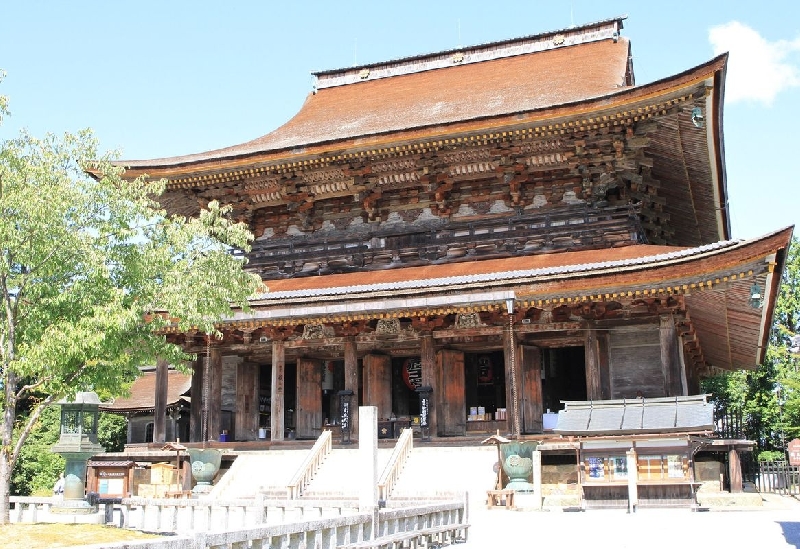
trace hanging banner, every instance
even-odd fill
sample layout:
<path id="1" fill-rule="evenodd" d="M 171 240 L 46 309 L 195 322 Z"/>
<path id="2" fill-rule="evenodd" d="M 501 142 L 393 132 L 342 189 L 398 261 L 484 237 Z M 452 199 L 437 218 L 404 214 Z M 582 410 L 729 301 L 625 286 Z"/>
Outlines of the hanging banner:
<path id="1" fill-rule="evenodd" d="M 322 387 L 323 391 L 332 391 L 334 387 L 334 361 L 326 361 L 323 363 L 322 378 Z"/>
<path id="2" fill-rule="evenodd" d="M 402 371 L 403 379 L 408 388 L 412 390 L 415 390 L 421 386 L 422 377 L 421 366 L 421 358 L 409 358 L 404 362 Z"/>

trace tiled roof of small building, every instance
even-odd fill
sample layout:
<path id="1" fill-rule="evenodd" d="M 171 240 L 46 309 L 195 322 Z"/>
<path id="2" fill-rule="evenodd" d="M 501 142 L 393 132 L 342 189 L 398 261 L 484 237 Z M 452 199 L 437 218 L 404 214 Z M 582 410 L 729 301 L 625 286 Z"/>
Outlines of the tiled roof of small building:
<path id="1" fill-rule="evenodd" d="M 707 402 L 706 395 L 653 398 L 640 398 L 599 401 L 573 401 L 565 402 L 565 409 L 559 412 L 557 425 L 553 431 L 563 435 L 604 435 L 648 433 L 691 432 L 704 432 L 714 430 L 713 405 Z"/>
<path id="2" fill-rule="evenodd" d="M 572 40 L 566 30 L 563 37 L 553 33 L 496 43 L 496 49 L 511 52 L 526 52 L 495 57 L 491 55 L 492 44 L 463 49 L 466 61 L 450 64 L 445 68 L 424 69 L 426 60 L 438 54 L 408 59 L 424 65 L 414 73 L 389 66 L 385 77 L 326 87 L 310 94 L 299 112 L 285 124 L 272 132 L 243 144 L 202 153 L 161 159 L 118 162 L 128 167 L 167 166 L 240 156 L 269 151 L 290 149 L 315 144 L 537 110 L 603 96 L 624 88 L 629 74 L 629 41 L 612 30 L 621 18 L 573 29 L 589 38 Z M 523 47 L 526 42 L 542 37 L 551 44 L 541 49 Z M 482 53 L 486 61 L 468 62 L 470 56 Z"/>
<path id="3" fill-rule="evenodd" d="M 156 377 L 155 372 L 145 372 L 130 386 L 130 396 L 116 398 L 113 403 L 100 405 L 100 410 L 110 412 L 122 412 L 145 411 L 154 409 L 155 402 Z M 171 406 L 186 398 L 182 396 L 191 389 L 191 375 L 174 370 L 169 370 L 168 375 L 167 406 Z"/>

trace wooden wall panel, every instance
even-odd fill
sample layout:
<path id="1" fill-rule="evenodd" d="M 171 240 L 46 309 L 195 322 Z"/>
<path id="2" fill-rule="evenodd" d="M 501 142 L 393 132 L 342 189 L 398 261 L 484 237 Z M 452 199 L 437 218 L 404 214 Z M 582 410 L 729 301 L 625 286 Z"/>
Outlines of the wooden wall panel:
<path id="1" fill-rule="evenodd" d="M 388 419 L 392 414 L 392 380 L 391 357 L 387 355 L 379 355 L 369 354 L 364 356 L 362 360 L 363 368 L 363 389 L 364 405 L 377 407 L 378 419 Z"/>
<path id="2" fill-rule="evenodd" d="M 529 346 L 518 346 L 519 352 L 522 358 L 521 362 L 522 372 L 522 383 L 520 396 L 521 412 L 521 425 L 522 433 L 541 433 L 543 429 L 543 412 L 541 376 L 542 366 L 542 357 L 540 348 Z"/>
<path id="3" fill-rule="evenodd" d="M 259 386 L 259 368 L 257 364 L 243 362 L 237 365 L 236 391 L 235 428 L 234 432 L 236 440 L 257 440 L 259 412 L 258 408 Z"/>
<path id="4" fill-rule="evenodd" d="M 191 405 L 190 412 L 190 442 L 197 442 L 202 441 L 202 416 L 203 384 L 203 376 L 205 360 L 204 357 L 199 356 L 196 360 L 192 362 L 192 376 L 190 392 Z"/>
<path id="5" fill-rule="evenodd" d="M 320 434 L 322 427 L 322 361 L 307 359 L 297 359 L 297 404 L 295 414 L 296 436 L 300 438 L 315 438 Z"/>
<path id="6" fill-rule="evenodd" d="M 459 351 L 449 350 L 442 350 L 437 353 L 437 363 L 439 395 L 433 394 L 438 411 L 437 418 L 439 436 L 457 436 L 466 434 L 466 411 L 465 388 L 464 353 Z"/>
<path id="7" fill-rule="evenodd" d="M 661 345 L 658 325 L 647 324 L 628 328 L 618 328 L 609 330 L 609 364 L 611 384 L 611 398 L 635 398 L 639 390 L 644 397 L 665 397 L 664 377 L 661 362 Z"/>

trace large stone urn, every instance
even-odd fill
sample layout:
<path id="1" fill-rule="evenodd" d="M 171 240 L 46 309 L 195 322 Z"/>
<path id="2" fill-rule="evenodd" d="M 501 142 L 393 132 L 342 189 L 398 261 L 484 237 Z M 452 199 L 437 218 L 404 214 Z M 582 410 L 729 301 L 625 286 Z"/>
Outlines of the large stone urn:
<path id="1" fill-rule="evenodd" d="M 221 458 L 222 454 L 219 450 L 211 448 L 202 449 L 198 448 L 189 448 L 187 451 L 190 461 L 192 475 L 196 482 L 196 486 L 191 490 L 195 494 L 206 494 L 210 492 L 212 488 L 211 483 L 219 470 L 221 462 Z"/>
<path id="2" fill-rule="evenodd" d="M 530 481 L 532 473 L 532 454 L 538 445 L 538 442 L 522 442 L 514 441 L 500 444 L 501 456 L 503 469 L 510 481 L 504 488 L 522 492 L 533 491 L 533 486 Z"/>

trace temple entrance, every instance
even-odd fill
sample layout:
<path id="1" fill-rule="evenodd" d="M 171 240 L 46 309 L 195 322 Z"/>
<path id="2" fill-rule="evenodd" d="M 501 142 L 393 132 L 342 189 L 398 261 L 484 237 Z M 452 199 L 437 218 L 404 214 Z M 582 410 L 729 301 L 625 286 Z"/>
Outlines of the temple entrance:
<path id="1" fill-rule="evenodd" d="M 542 361 L 542 368 L 541 372 L 543 404 L 545 413 L 556 413 L 563 407 L 560 401 L 578 401 L 587 399 L 585 360 L 585 350 L 583 346 L 547 348 L 541 349 Z"/>
<path id="2" fill-rule="evenodd" d="M 489 351 L 480 353 L 467 353 L 464 358 L 465 368 L 465 390 L 468 422 L 488 422 L 502 416 L 502 411 L 506 409 L 506 389 L 504 363 L 504 357 L 502 351 Z"/>

